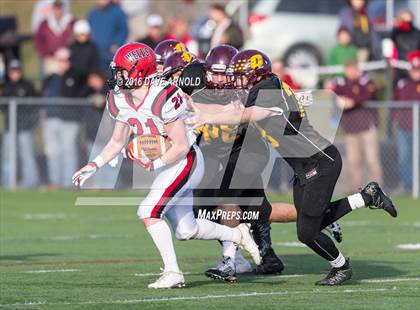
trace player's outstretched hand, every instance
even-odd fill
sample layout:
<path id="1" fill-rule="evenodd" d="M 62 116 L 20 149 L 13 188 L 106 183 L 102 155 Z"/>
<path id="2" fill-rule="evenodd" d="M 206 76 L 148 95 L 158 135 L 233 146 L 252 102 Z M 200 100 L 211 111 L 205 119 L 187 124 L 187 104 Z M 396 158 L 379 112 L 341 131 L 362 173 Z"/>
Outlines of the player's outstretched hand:
<path id="1" fill-rule="evenodd" d="M 189 108 L 188 117 L 185 121 L 186 124 L 192 126 L 193 128 L 197 128 L 200 127 L 206 123 L 205 118 L 206 120 L 205 112 L 201 111 L 198 106 L 194 102 L 190 101 L 189 104 Z"/>
<path id="2" fill-rule="evenodd" d="M 76 186 L 83 186 L 84 182 L 94 174 L 97 170 L 98 169 L 96 164 L 92 162 L 90 162 L 75 173 L 72 178 L 72 183 Z"/>

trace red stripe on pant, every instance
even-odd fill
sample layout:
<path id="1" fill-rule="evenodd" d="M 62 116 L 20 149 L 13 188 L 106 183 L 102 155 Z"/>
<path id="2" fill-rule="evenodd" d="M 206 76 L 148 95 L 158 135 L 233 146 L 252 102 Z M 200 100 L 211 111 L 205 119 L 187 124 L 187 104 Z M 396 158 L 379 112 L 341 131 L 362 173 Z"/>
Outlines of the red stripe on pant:
<path id="1" fill-rule="evenodd" d="M 159 218 L 166 204 L 175 194 L 179 190 L 178 185 L 185 182 L 189 177 L 190 171 L 193 165 L 194 159 L 192 152 L 189 152 L 187 156 L 187 163 L 182 171 L 174 181 L 174 182 L 169 185 L 165 190 L 161 198 L 154 208 L 151 213 L 151 218 Z"/>

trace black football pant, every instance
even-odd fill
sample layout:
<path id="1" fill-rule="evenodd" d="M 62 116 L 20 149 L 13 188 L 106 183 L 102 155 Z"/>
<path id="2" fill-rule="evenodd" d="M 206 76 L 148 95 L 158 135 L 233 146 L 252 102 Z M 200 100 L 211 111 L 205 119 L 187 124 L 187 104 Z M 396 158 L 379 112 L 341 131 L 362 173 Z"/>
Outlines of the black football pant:
<path id="1" fill-rule="evenodd" d="M 325 227 L 334 222 L 339 218 L 351 211 L 347 198 L 341 199 L 337 201 L 331 202 L 332 197 L 336 183 L 341 171 L 342 165 L 341 157 L 338 151 L 333 145 L 325 150 L 334 160 L 334 162 L 326 158 L 320 160 L 317 170 L 319 175 L 308 183 L 301 185 L 296 177 L 293 188 L 294 203 L 297 210 L 297 223 L 296 221 L 298 239 L 309 247 L 320 256 L 330 261 L 338 258 L 339 252 L 334 243 L 327 235 L 321 232 Z"/>

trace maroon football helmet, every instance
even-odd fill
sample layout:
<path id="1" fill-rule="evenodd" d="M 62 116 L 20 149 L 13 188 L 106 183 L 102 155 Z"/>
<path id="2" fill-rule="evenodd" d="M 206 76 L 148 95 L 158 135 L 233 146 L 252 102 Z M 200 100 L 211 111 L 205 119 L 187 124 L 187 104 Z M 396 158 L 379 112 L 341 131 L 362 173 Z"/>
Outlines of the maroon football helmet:
<path id="1" fill-rule="evenodd" d="M 226 82 L 214 82 L 212 78 L 212 74 L 221 74 L 225 75 L 230 63 L 232 58 L 239 52 L 235 47 L 228 45 L 222 44 L 224 45 L 219 45 L 210 50 L 205 60 L 205 64 L 204 64 L 206 72 L 205 84 L 210 88 L 232 88 L 233 84 L 229 75 L 229 80 Z"/>
<path id="2" fill-rule="evenodd" d="M 235 82 L 235 86 L 238 88 L 249 88 L 256 84 L 260 80 L 265 78 L 271 74 L 271 62 L 267 55 L 257 50 L 249 49 L 240 52 L 233 57 L 230 64 L 228 72 L 233 75 Z M 243 77 L 246 77 L 246 81 L 244 81 Z"/>
<path id="3" fill-rule="evenodd" d="M 163 76 L 167 78 L 170 78 L 171 76 L 179 71 L 183 70 L 188 64 L 199 62 L 196 56 L 193 54 L 189 52 L 185 51 L 180 51 L 182 52 L 178 52 L 174 53 L 167 58 L 164 63 L 163 70 Z"/>
<path id="4" fill-rule="evenodd" d="M 156 63 L 162 65 L 163 65 L 165 61 L 168 57 L 176 52 L 188 51 L 185 45 L 181 42 L 177 40 L 163 40 L 165 41 L 162 41 L 155 47 L 154 51 L 156 55 Z"/>

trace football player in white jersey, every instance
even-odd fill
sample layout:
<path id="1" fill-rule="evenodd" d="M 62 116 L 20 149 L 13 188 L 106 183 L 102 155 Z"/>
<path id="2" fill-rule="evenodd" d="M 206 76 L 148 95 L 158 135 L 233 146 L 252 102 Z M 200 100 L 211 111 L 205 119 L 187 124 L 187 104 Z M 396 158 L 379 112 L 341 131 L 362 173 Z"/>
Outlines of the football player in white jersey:
<path id="1" fill-rule="evenodd" d="M 182 91 L 174 85 L 154 78 L 156 73 L 155 54 L 149 46 L 139 43 L 128 43 L 119 48 L 115 55 L 112 63 L 118 90 L 110 91 L 107 98 L 107 107 L 110 114 L 116 121 L 112 137 L 99 155 L 93 160 L 74 174 L 73 181 L 76 186 L 80 186 L 100 168 L 119 154 L 124 146 L 130 131 L 137 135 L 152 134 L 168 137 L 173 146 L 159 158 L 152 161 L 146 158 L 140 161 L 145 169 L 154 170 L 156 175 L 148 195 L 141 203 L 137 212 L 138 217 L 142 221 L 159 251 L 164 264 L 164 269 L 160 278 L 149 286 L 149 288 L 168 288 L 184 286 L 184 277 L 178 266 L 170 229 L 163 216 L 169 221 L 178 240 L 201 239 L 231 241 L 239 245 L 249 252 L 257 264 L 260 262 L 258 248 L 251 236 L 247 226 L 241 225 L 236 228 L 232 228 L 202 219 L 195 219 L 192 208 L 193 202 L 193 190 L 201 181 L 204 171 L 203 158 L 200 150 L 195 143 L 196 137 L 192 129 L 186 127 L 183 120 L 187 117 L 186 106 Z"/>

